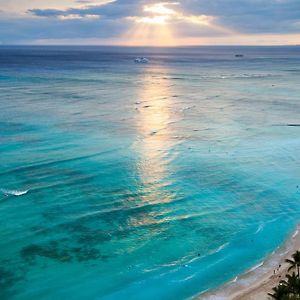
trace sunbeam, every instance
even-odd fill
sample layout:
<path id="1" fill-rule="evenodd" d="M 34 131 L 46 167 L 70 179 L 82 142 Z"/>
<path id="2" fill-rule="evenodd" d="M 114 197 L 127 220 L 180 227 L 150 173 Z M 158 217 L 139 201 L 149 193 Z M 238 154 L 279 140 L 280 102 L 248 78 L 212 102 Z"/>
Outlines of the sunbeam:
<path id="1" fill-rule="evenodd" d="M 133 22 L 133 24 L 129 30 L 122 36 L 122 43 L 128 45 L 145 46 L 143 45 L 156 46 L 173 46 L 179 44 L 182 38 L 174 33 L 182 24 L 186 24 L 199 27 L 199 29 L 210 32 L 222 33 L 227 35 L 234 33 L 232 29 L 220 25 L 219 26 L 215 17 L 203 14 L 199 15 L 188 15 L 180 11 L 179 3 L 175 2 L 163 2 L 150 5 L 145 5 L 143 9 L 143 15 L 126 17 L 127 21 Z"/>

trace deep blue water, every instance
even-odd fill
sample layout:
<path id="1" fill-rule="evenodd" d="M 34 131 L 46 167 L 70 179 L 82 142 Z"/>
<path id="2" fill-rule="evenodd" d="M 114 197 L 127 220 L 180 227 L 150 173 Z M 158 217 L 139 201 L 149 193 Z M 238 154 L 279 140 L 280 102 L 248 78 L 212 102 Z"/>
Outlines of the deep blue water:
<path id="1" fill-rule="evenodd" d="M 0 272 L 0 298 L 24 300 L 140 299 L 186 299 L 228 281 L 255 265 L 281 244 L 300 220 L 300 127 L 287 125 L 300 124 L 300 47 L 201 47 L 179 48 L 57 47 L 0 47 L 0 54 Z M 134 64 L 133 59 L 138 56 L 147 56 L 149 64 Z M 236 59 L 236 53 L 245 55 Z"/>

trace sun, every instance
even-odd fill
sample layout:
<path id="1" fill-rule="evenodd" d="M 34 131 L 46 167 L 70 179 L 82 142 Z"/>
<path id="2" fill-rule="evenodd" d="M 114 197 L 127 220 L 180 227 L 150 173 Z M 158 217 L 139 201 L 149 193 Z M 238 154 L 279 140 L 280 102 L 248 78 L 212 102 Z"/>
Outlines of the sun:
<path id="1" fill-rule="evenodd" d="M 160 15 L 161 16 L 143 17 L 128 17 L 127 19 L 135 21 L 137 23 L 147 24 L 160 25 L 166 25 L 168 22 L 169 17 L 168 16 Z"/>
<path id="2" fill-rule="evenodd" d="M 176 11 L 170 8 L 166 7 L 167 4 L 172 4 L 174 5 L 176 3 L 155 3 L 157 4 L 149 5 L 144 6 L 144 12 L 147 12 L 162 15 L 167 16 L 171 15 L 175 15 L 176 13 Z"/>
<path id="3" fill-rule="evenodd" d="M 162 3 L 164 2 L 151 5 L 145 5 L 143 8 L 144 15 L 138 16 L 133 16 L 127 17 L 128 20 L 133 21 L 134 25 L 126 34 L 124 38 L 128 40 L 131 45 L 141 45 L 164 46 L 171 46 L 175 45 L 175 39 L 173 31 L 171 25 L 172 18 L 178 13 L 171 8 L 166 6 L 175 5 L 175 3 Z"/>
<path id="4" fill-rule="evenodd" d="M 158 25 L 164 25 L 168 24 L 168 21 L 170 21 L 172 17 L 178 14 L 176 11 L 168 7 L 165 6 L 168 5 L 173 5 L 176 3 L 155 3 L 157 4 L 149 5 L 145 5 L 143 9 L 144 14 L 145 13 L 149 15 L 145 16 L 141 16 L 129 17 L 127 18 L 134 21 L 137 23 L 151 24 Z"/>

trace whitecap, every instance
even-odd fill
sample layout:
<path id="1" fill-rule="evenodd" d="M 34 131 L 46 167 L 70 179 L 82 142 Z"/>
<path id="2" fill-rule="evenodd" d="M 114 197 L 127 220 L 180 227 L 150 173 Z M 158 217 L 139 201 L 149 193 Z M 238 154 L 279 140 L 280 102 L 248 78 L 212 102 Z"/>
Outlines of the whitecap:
<path id="1" fill-rule="evenodd" d="M 5 195 L 21 196 L 27 194 L 29 190 L 11 190 L 1 189 L 0 191 Z"/>
<path id="2" fill-rule="evenodd" d="M 219 247 L 214 251 L 211 252 L 210 255 L 215 254 L 219 252 L 229 245 L 229 242 L 225 243 Z"/>
<path id="3" fill-rule="evenodd" d="M 258 234 L 264 227 L 264 225 L 262 224 L 260 224 L 257 229 L 255 233 L 256 234 Z"/>
<path id="4" fill-rule="evenodd" d="M 227 246 L 229 245 L 229 242 L 225 243 L 219 247 L 216 251 L 216 253 L 221 251 L 222 250 Z"/>

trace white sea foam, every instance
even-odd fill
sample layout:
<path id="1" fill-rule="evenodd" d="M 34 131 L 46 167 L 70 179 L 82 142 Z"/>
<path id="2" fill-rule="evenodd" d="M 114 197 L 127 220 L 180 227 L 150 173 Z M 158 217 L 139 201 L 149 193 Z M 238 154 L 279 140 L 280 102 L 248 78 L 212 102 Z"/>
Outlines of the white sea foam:
<path id="1" fill-rule="evenodd" d="M 264 262 L 262 262 L 256 265 L 250 269 L 249 270 L 249 271 L 245 273 L 248 273 L 252 272 L 259 268 L 263 266 Z"/>
<path id="2" fill-rule="evenodd" d="M 219 252 L 229 245 L 229 242 L 225 243 L 216 249 L 216 250 L 211 253 L 212 254 L 218 253 Z"/>
<path id="3" fill-rule="evenodd" d="M 256 234 L 258 234 L 264 227 L 263 223 L 262 225 L 261 223 L 258 227 L 258 228 L 255 233 Z"/>
<path id="4" fill-rule="evenodd" d="M 298 228 L 293 235 L 292 238 L 295 238 L 298 234 L 299 232 Z"/>
<path id="5" fill-rule="evenodd" d="M 278 268 L 278 265 L 283 263 L 283 258 L 287 257 L 287 255 L 292 253 L 295 249 L 296 243 L 296 238 L 299 234 L 299 225 L 297 229 L 288 241 L 283 245 L 277 248 L 268 258 L 251 268 L 247 271 L 217 289 L 200 294 L 200 299 L 206 300 L 227 299 L 232 299 L 232 296 L 238 293 L 241 293 L 245 287 L 247 287 L 256 282 L 264 280 L 268 274 L 271 274 L 275 268 Z"/>
<path id="6" fill-rule="evenodd" d="M 27 194 L 29 190 L 11 190 L 1 189 L 0 191 L 5 195 L 21 196 Z"/>

